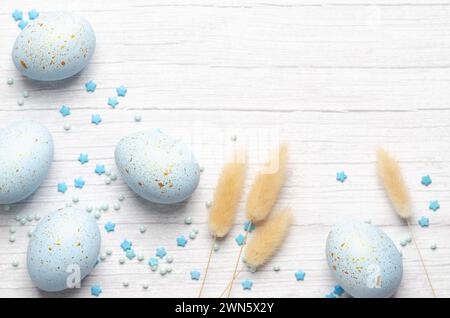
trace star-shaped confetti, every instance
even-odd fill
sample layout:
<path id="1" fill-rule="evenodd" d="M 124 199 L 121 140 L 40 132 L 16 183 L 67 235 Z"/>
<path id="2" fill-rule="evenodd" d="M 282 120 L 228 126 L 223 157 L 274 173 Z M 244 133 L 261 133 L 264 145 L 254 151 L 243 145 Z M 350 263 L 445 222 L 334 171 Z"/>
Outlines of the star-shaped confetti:
<path id="1" fill-rule="evenodd" d="M 91 123 L 95 124 L 96 125 L 100 124 L 102 121 L 102 120 L 99 114 L 93 114 L 91 117 Z"/>
<path id="2" fill-rule="evenodd" d="M 108 102 L 107 102 L 109 106 L 112 106 L 110 107 L 115 108 L 119 103 L 116 97 L 109 97 L 108 100 Z"/>
<path id="3" fill-rule="evenodd" d="M 126 252 L 126 257 L 130 260 L 131 260 L 136 257 L 136 254 L 134 250 L 132 249 L 128 249 Z"/>
<path id="4" fill-rule="evenodd" d="M 161 258 L 162 258 L 167 255 L 166 249 L 163 247 L 158 247 L 156 250 L 156 256 L 160 257 Z"/>
<path id="5" fill-rule="evenodd" d="M 244 225 L 244 229 L 247 233 L 247 231 L 252 232 L 255 228 L 255 224 L 250 221 L 246 221 Z"/>
<path id="6" fill-rule="evenodd" d="M 435 213 L 440 207 L 440 205 L 438 201 L 436 200 L 432 201 L 430 201 L 429 205 L 429 209 L 434 211 Z"/>
<path id="7" fill-rule="evenodd" d="M 325 298 L 333 299 L 331 298 L 336 298 L 336 295 L 333 293 L 328 293 L 330 294 L 327 294 L 326 293 Z"/>
<path id="8" fill-rule="evenodd" d="M 117 226 L 113 223 L 109 221 L 109 222 L 106 223 L 104 227 L 107 232 L 114 232 L 115 230 L 115 226 Z"/>
<path id="9" fill-rule="evenodd" d="M 16 22 L 23 19 L 23 12 L 19 10 L 16 9 L 12 14 L 13 15 L 11 15 Z"/>
<path id="10" fill-rule="evenodd" d="M 30 20 L 33 20 L 39 17 L 39 12 L 34 9 L 30 11 L 29 10 L 28 15 Z"/>
<path id="11" fill-rule="evenodd" d="M 88 155 L 87 153 L 81 153 L 79 156 L 78 161 L 82 164 L 88 163 L 89 160 Z"/>
<path id="12" fill-rule="evenodd" d="M 95 285 L 91 287 L 91 295 L 96 296 L 98 297 L 102 292 L 102 290 L 100 286 L 99 285 Z"/>
<path id="13" fill-rule="evenodd" d="M 200 278 L 200 272 L 197 270 L 193 270 L 192 272 L 191 270 L 190 276 L 191 274 L 191 279 L 194 280 L 199 280 Z"/>
<path id="14" fill-rule="evenodd" d="M 423 216 L 418 220 L 418 224 L 422 227 L 428 227 L 429 225 L 429 219 L 427 217 Z"/>
<path id="15" fill-rule="evenodd" d="M 184 247 L 185 247 L 185 246 L 187 243 L 187 241 L 185 237 L 184 236 L 180 236 L 176 238 L 177 246 Z"/>
<path id="16" fill-rule="evenodd" d="M 421 179 L 421 183 L 425 186 L 429 186 L 432 182 L 431 177 L 428 175 L 424 176 Z"/>
<path id="17" fill-rule="evenodd" d="M 71 112 L 70 108 L 66 105 L 62 105 L 59 111 L 63 117 L 69 116 L 71 113 Z"/>
<path id="18" fill-rule="evenodd" d="M 18 27 L 22 30 L 28 25 L 28 21 L 22 20 L 18 23 Z"/>
<path id="19" fill-rule="evenodd" d="M 248 279 L 245 280 L 241 283 L 244 290 L 251 290 L 253 285 L 253 281 Z"/>
<path id="20" fill-rule="evenodd" d="M 91 80 L 85 83 L 85 88 L 87 92 L 95 92 L 97 85 L 94 81 Z"/>
<path id="21" fill-rule="evenodd" d="M 345 172 L 343 171 L 341 171 L 336 173 L 336 180 L 342 183 L 347 179 L 347 176 Z"/>
<path id="22" fill-rule="evenodd" d="M 94 169 L 95 173 L 98 173 L 96 174 L 101 175 L 105 173 L 105 166 L 103 165 L 97 164 L 95 170 Z"/>
<path id="23" fill-rule="evenodd" d="M 66 184 L 67 183 L 61 182 L 63 183 L 59 183 L 58 182 L 57 187 L 58 192 L 64 193 L 66 192 L 68 188 Z"/>
<path id="24" fill-rule="evenodd" d="M 127 88 L 125 86 L 121 85 L 120 87 L 116 88 L 117 95 L 122 97 L 126 96 L 127 90 Z"/>
<path id="25" fill-rule="evenodd" d="M 245 236 L 241 234 L 240 234 L 236 236 L 235 239 L 236 243 L 240 246 L 243 246 L 241 245 L 245 244 Z"/>
<path id="26" fill-rule="evenodd" d="M 155 267 L 158 266 L 159 260 L 156 258 L 153 257 L 149 259 L 148 263 L 151 267 Z"/>
<path id="27" fill-rule="evenodd" d="M 303 281 L 306 275 L 306 273 L 304 271 L 300 270 L 296 272 L 295 275 L 297 281 Z"/>
<path id="28" fill-rule="evenodd" d="M 340 296 L 345 292 L 343 288 L 339 285 L 338 285 L 334 286 L 334 288 L 333 293 L 338 296 Z"/>
<path id="29" fill-rule="evenodd" d="M 123 250 L 123 251 L 127 251 L 127 250 L 131 249 L 132 245 L 132 242 L 128 240 L 124 240 L 121 244 L 122 245 L 120 245 Z"/>
<path id="30" fill-rule="evenodd" d="M 75 188 L 83 189 L 82 188 L 84 187 L 85 183 L 85 182 L 82 177 L 78 177 L 78 178 L 74 180 L 74 184 Z"/>

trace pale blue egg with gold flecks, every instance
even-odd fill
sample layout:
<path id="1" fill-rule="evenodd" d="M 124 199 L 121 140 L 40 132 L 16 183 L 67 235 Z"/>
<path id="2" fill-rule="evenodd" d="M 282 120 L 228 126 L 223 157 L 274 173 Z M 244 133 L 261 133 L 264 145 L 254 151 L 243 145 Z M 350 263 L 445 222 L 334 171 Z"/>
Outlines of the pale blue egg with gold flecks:
<path id="1" fill-rule="evenodd" d="M 326 254 L 328 265 L 337 281 L 350 296 L 361 298 L 390 297 L 395 293 L 401 283 L 403 272 L 402 257 L 393 241 L 389 238 L 387 234 L 375 226 L 364 222 L 348 221 L 337 224 L 333 227 L 328 236 L 326 248 Z"/>
<path id="2" fill-rule="evenodd" d="M 71 207 L 55 211 L 42 218 L 36 227 L 29 242 L 27 256 L 27 266 L 29 275 L 34 284 L 41 290 L 52 292 L 59 291 L 69 288 L 75 288 L 94 268 L 98 260 L 101 244 L 101 236 L 97 224 L 92 215 L 80 209 Z"/>
<path id="3" fill-rule="evenodd" d="M 130 188 L 140 196 L 145 199 L 155 203 L 166 204 L 171 204 L 181 202 L 188 198 L 198 186 L 200 175 L 200 167 L 192 151 L 185 145 L 159 130 L 149 132 L 141 132 L 124 137 L 118 144 L 115 151 L 115 158 L 116 164 L 123 178 Z"/>
<path id="4" fill-rule="evenodd" d="M 54 146 L 52 136 L 46 127 L 36 122 L 30 121 L 20 121 L 14 123 L 7 127 L 0 130 L 0 204 L 10 204 L 18 202 L 26 198 L 36 191 L 47 175 L 53 159 Z"/>
<path id="5" fill-rule="evenodd" d="M 89 22 L 81 16 L 72 12 L 58 11 L 50 12 L 41 13 L 37 19 L 30 21 L 17 38 L 12 49 L 12 58 L 16 67 L 23 75 L 32 79 L 44 81 L 51 81 L 64 79 L 72 76 L 81 71 L 88 63 L 94 52 L 96 44 L 95 34 Z"/>

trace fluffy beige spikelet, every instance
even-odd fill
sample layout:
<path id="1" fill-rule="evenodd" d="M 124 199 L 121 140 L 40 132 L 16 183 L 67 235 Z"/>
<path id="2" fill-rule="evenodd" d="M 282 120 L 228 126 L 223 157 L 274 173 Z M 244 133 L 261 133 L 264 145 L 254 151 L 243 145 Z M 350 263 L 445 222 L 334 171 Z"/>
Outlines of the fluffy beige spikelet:
<path id="1" fill-rule="evenodd" d="M 218 181 L 212 205 L 210 210 L 209 221 L 209 227 L 212 235 L 219 238 L 226 236 L 231 228 L 235 218 L 237 208 L 244 188 L 246 168 L 246 154 L 244 150 L 235 151 L 234 157 L 231 161 L 225 165 Z"/>
<path id="2" fill-rule="evenodd" d="M 285 208 L 276 215 L 270 218 L 258 227 L 255 233 L 252 237 L 246 249 L 245 258 L 247 265 L 254 267 L 258 267 L 266 263 L 281 245 L 285 237 L 292 222 L 292 210 L 289 208 Z"/>
<path id="3" fill-rule="evenodd" d="M 411 216 L 411 202 L 410 195 L 404 180 L 398 163 L 387 151 L 380 147 L 377 152 L 378 166 L 378 173 L 383 183 L 385 189 L 397 213 L 401 218 L 406 219 Z"/>
<path id="4" fill-rule="evenodd" d="M 256 223 L 265 219 L 271 211 L 275 203 L 282 186 L 284 180 L 288 157 L 288 148 L 286 144 L 282 144 L 277 151 L 274 152 L 273 157 L 265 166 L 256 178 L 249 193 L 247 204 L 247 219 L 255 223 Z"/>

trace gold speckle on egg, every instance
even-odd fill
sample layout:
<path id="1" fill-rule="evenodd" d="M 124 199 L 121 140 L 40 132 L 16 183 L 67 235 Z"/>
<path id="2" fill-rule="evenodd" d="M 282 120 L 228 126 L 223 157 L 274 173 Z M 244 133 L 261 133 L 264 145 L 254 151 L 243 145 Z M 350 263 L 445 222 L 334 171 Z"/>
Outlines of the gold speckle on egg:
<path id="1" fill-rule="evenodd" d="M 20 60 L 20 63 L 23 68 L 28 69 L 28 67 L 26 63 L 24 62 L 26 61 Z"/>

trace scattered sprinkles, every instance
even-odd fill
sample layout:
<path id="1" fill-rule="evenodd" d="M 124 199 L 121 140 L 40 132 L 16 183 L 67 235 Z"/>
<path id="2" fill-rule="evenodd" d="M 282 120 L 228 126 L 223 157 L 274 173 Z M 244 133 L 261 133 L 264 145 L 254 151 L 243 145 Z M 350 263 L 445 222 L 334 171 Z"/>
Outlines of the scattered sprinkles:
<path id="1" fill-rule="evenodd" d="M 246 231 L 252 232 L 255 228 L 255 224 L 250 221 L 247 220 L 244 225 L 244 231 L 245 231 L 248 232 Z"/>
<path id="2" fill-rule="evenodd" d="M 304 281 L 306 274 L 304 271 L 300 270 L 295 273 L 295 277 L 297 281 Z"/>
<path id="3" fill-rule="evenodd" d="M 418 224 L 422 227 L 428 227 L 429 225 L 429 219 L 427 217 L 423 216 L 418 220 Z"/>
<path id="4" fill-rule="evenodd" d="M 82 177 L 78 177 L 78 178 L 74 180 L 74 184 L 75 188 L 83 189 L 82 188 L 84 187 L 85 183 L 85 182 Z"/>
<path id="5" fill-rule="evenodd" d="M 341 295 L 345 292 L 344 290 L 340 285 L 336 285 L 334 288 L 334 289 L 333 293 L 338 296 L 343 296 Z"/>
<path id="6" fill-rule="evenodd" d="M 134 118 L 135 122 L 140 122 L 142 119 L 141 115 L 139 114 L 135 114 Z"/>
<path id="7" fill-rule="evenodd" d="M 97 164 L 95 170 L 94 169 L 95 173 L 98 173 L 96 174 L 101 175 L 105 173 L 105 167 L 106 166 L 102 165 Z"/>
<path id="8" fill-rule="evenodd" d="M 22 30 L 28 25 L 28 21 L 24 20 L 22 20 L 18 23 L 18 27 Z"/>
<path id="9" fill-rule="evenodd" d="M 119 103 L 116 97 L 109 97 L 108 100 L 107 104 L 113 108 L 115 108 Z"/>
<path id="10" fill-rule="evenodd" d="M 87 92 L 95 92 L 97 85 L 94 81 L 91 80 L 85 83 L 85 88 Z"/>
<path id="11" fill-rule="evenodd" d="M 12 264 L 13 267 L 17 268 L 19 265 L 19 261 L 15 260 L 13 260 L 11 264 Z"/>
<path id="12" fill-rule="evenodd" d="M 180 236 L 176 238 L 177 246 L 181 247 L 185 247 L 186 243 L 187 245 L 187 240 L 184 236 Z"/>
<path id="13" fill-rule="evenodd" d="M 430 245 L 430 249 L 432 250 L 436 250 L 437 249 L 437 245 L 434 243 Z"/>
<path id="14" fill-rule="evenodd" d="M 126 252 L 126 257 L 130 260 L 134 259 L 136 256 L 136 254 L 134 250 L 132 249 L 128 249 Z"/>
<path id="15" fill-rule="evenodd" d="M 157 267 L 159 263 L 158 259 L 154 257 L 153 257 L 149 259 L 148 264 L 152 267 Z"/>
<path id="16" fill-rule="evenodd" d="M 10 86 L 14 84 L 14 79 L 12 78 L 7 78 L 6 82 L 8 86 L 9 85 Z"/>
<path id="17" fill-rule="evenodd" d="M 253 281 L 248 279 L 245 280 L 241 283 L 244 290 L 251 290 L 253 285 Z"/>
<path id="18" fill-rule="evenodd" d="M 236 243 L 240 246 L 244 245 L 245 243 L 245 236 L 241 234 L 240 234 L 236 236 L 235 239 Z"/>
<path id="19" fill-rule="evenodd" d="M 91 118 L 91 123 L 96 124 L 94 125 L 99 125 L 102 121 L 102 120 L 99 114 L 93 114 Z"/>
<path id="20" fill-rule="evenodd" d="M 104 227 L 107 232 L 114 232 L 115 230 L 115 226 L 117 226 L 113 223 L 109 221 L 109 222 L 106 223 Z M 131 244 L 130 247 L 131 249 Z"/>
<path id="21" fill-rule="evenodd" d="M 185 218 L 184 223 L 188 225 L 192 224 L 192 218 L 188 216 L 188 217 Z"/>
<path id="22" fill-rule="evenodd" d="M 421 183 L 425 186 L 429 186 L 432 182 L 432 180 L 430 176 L 428 175 L 424 176 L 421 179 Z"/>
<path id="23" fill-rule="evenodd" d="M 197 270 L 193 270 L 192 272 L 191 270 L 190 276 L 191 274 L 191 279 L 194 280 L 199 280 L 200 278 L 200 272 Z"/>
<path id="24" fill-rule="evenodd" d="M 145 225 L 140 225 L 139 230 L 141 234 L 142 232 L 142 234 L 146 232 L 147 229 Z"/>
<path id="25" fill-rule="evenodd" d="M 132 245 L 132 242 L 128 240 L 124 240 L 121 244 L 122 245 L 120 245 L 123 250 L 124 251 L 128 251 L 126 250 L 131 249 Z"/>
<path id="26" fill-rule="evenodd" d="M 12 14 L 13 15 L 11 15 L 16 22 L 22 20 L 23 18 L 23 12 L 19 10 L 16 9 Z"/>
<path id="27" fill-rule="evenodd" d="M 125 97 L 127 92 L 127 88 L 124 86 L 122 85 L 117 88 L 116 89 L 117 95 L 121 97 Z"/>
<path id="28" fill-rule="evenodd" d="M 91 287 L 91 295 L 98 297 L 102 292 L 102 290 L 100 286 L 99 285 L 95 285 Z"/>
<path id="29" fill-rule="evenodd" d="M 28 16 L 30 20 L 33 20 L 39 17 L 39 12 L 34 9 L 28 12 Z"/>
<path id="30" fill-rule="evenodd" d="M 341 171 L 336 173 L 336 180 L 342 183 L 344 183 L 347 178 L 347 176 L 345 172 L 343 171 Z"/>
<path id="31" fill-rule="evenodd" d="M 65 193 L 66 192 L 68 188 L 66 184 L 67 183 L 61 182 L 63 183 L 58 183 L 57 186 L 57 191 L 61 193 Z"/>
<path id="32" fill-rule="evenodd" d="M 167 253 L 164 247 L 158 247 L 156 250 L 156 256 L 160 257 L 161 258 L 162 258 L 167 255 Z"/>
<path id="33" fill-rule="evenodd" d="M 86 153 L 80 153 L 78 160 L 81 164 L 85 164 L 89 162 L 88 154 Z"/>
<path id="34" fill-rule="evenodd" d="M 71 113 L 71 112 L 70 108 L 66 105 L 62 105 L 59 112 L 60 112 L 63 117 L 69 116 Z"/>
<path id="35" fill-rule="evenodd" d="M 440 207 L 440 205 L 438 201 L 436 200 L 432 201 L 430 201 L 429 205 L 429 209 L 434 211 L 435 213 Z"/>
<path id="36" fill-rule="evenodd" d="M 28 98 L 30 95 L 29 91 L 25 90 L 22 92 L 22 95 L 24 98 Z"/>

